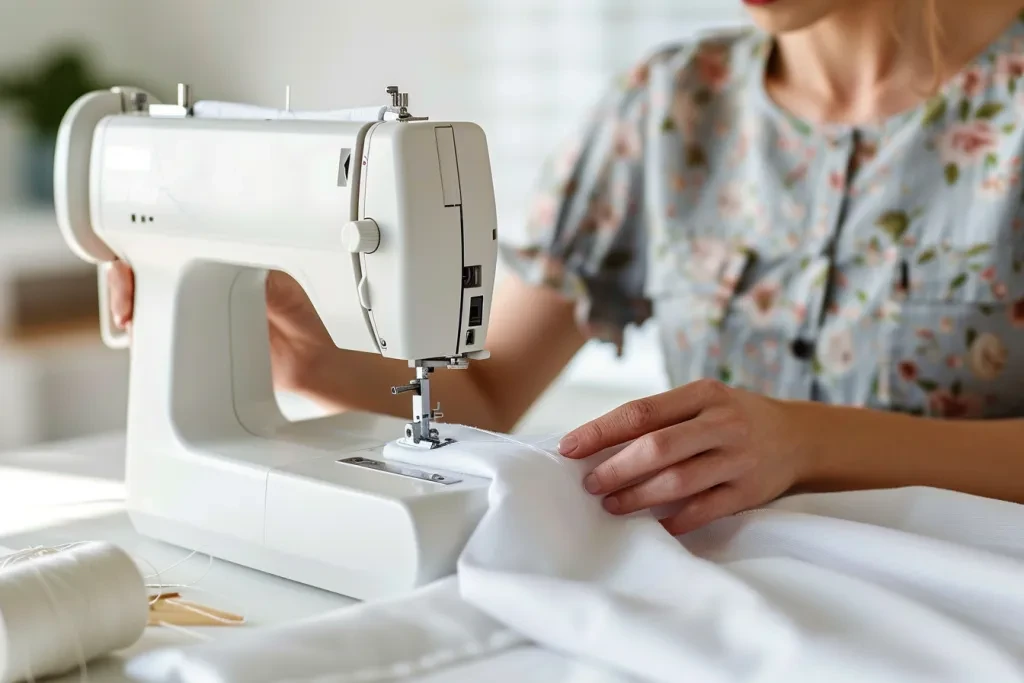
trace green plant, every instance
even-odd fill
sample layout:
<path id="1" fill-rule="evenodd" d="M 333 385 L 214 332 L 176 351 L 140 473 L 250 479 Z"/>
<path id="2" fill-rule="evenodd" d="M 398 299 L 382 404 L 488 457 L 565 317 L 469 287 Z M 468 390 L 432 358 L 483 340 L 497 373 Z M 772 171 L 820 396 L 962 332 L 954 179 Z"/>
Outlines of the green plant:
<path id="1" fill-rule="evenodd" d="M 39 136 L 55 137 L 61 121 L 67 109 L 81 94 L 112 85 L 101 81 L 85 51 L 74 46 L 61 46 L 52 52 L 34 67 L 20 69 L 0 74 L 0 104 L 6 104 L 14 107 L 27 125 Z"/>

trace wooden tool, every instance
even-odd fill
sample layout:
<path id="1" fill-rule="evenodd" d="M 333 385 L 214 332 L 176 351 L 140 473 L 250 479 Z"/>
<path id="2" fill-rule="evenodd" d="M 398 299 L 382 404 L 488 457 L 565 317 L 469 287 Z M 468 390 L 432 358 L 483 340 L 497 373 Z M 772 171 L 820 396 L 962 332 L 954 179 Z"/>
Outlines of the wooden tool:
<path id="1" fill-rule="evenodd" d="M 164 624 L 175 626 L 234 626 L 246 623 L 244 617 L 234 614 L 181 599 L 179 593 L 166 593 L 150 597 L 150 603 L 148 622 L 149 626 L 158 626 Z"/>

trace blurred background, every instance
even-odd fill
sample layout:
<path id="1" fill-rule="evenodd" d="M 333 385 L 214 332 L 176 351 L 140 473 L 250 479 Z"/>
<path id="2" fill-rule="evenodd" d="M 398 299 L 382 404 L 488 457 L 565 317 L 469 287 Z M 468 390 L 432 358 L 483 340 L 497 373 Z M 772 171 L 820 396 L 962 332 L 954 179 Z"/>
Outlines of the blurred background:
<path id="1" fill-rule="evenodd" d="M 744 22 L 740 0 L 198 0 L 0 0 L 0 449 L 118 429 L 124 427 L 128 354 L 103 348 L 97 330 L 96 271 L 71 255 L 59 234 L 52 211 L 52 141 L 64 110 L 82 92 L 119 83 L 142 86 L 169 102 L 179 81 L 192 84 L 197 97 L 283 106 L 285 87 L 289 85 L 294 109 L 334 108 L 384 103 L 386 85 L 397 84 L 410 93 L 412 109 L 434 118 L 473 120 L 483 125 L 490 139 L 501 231 L 511 237 L 519 230 L 539 164 L 617 72 L 663 42 L 678 39 L 702 28 Z M 628 399 L 664 389 L 660 359 L 647 329 L 630 336 L 626 357 L 618 359 L 605 347 L 588 346 L 519 428 L 537 433 L 567 429 Z M 309 407 L 285 395 L 281 404 L 296 417 L 308 414 Z"/>

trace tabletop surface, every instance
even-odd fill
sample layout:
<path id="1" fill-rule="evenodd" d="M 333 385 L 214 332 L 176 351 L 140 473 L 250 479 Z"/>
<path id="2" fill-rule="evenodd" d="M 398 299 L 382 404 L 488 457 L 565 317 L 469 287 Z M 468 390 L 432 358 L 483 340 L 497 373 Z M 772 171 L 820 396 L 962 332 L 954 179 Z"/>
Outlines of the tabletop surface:
<path id="1" fill-rule="evenodd" d="M 13 550 L 87 540 L 106 540 L 122 547 L 145 566 L 147 562 L 162 571 L 191 554 L 187 550 L 144 538 L 134 531 L 125 510 L 123 435 L 105 435 L 0 454 L 0 546 Z M 122 668 L 127 657 L 170 643 L 187 643 L 196 638 L 228 638 L 241 629 L 298 619 L 353 604 L 350 599 L 201 555 L 195 555 L 161 576 L 163 583 L 195 584 L 194 589 L 178 589 L 183 597 L 205 605 L 243 615 L 248 624 L 238 627 L 189 628 L 192 634 L 151 626 L 135 646 L 89 666 L 89 680 L 94 683 L 127 681 Z M 78 681 L 81 677 L 76 673 L 57 680 Z"/>

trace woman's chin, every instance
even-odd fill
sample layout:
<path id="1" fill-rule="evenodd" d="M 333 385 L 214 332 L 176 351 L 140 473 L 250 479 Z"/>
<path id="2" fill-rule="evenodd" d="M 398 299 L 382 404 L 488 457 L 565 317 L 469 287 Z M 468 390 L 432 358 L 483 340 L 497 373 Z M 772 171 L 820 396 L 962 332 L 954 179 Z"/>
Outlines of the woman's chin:
<path id="1" fill-rule="evenodd" d="M 838 3 L 833 0 L 742 0 L 754 23 L 768 33 L 776 34 L 796 31 L 809 27 L 835 10 Z"/>

